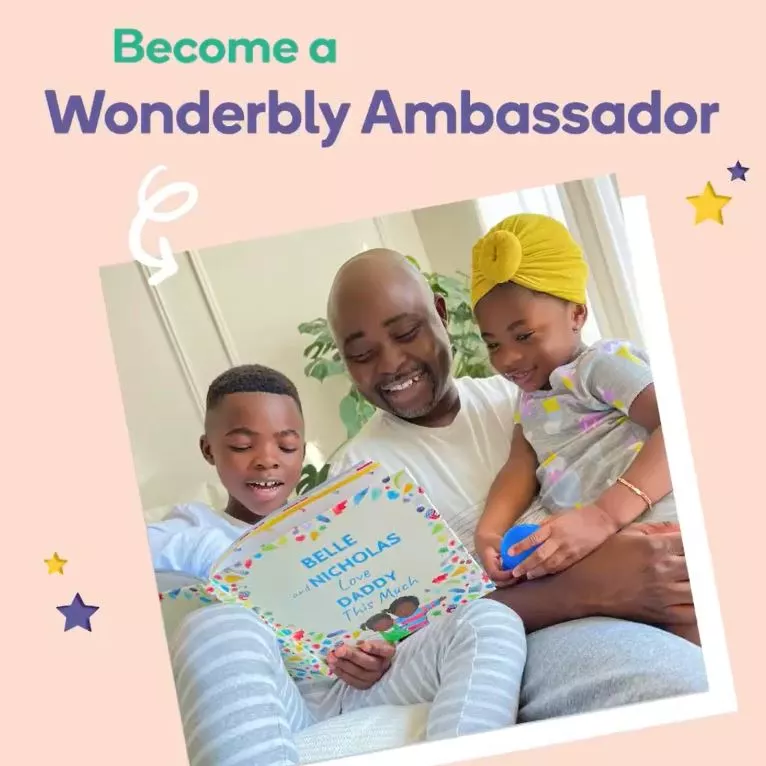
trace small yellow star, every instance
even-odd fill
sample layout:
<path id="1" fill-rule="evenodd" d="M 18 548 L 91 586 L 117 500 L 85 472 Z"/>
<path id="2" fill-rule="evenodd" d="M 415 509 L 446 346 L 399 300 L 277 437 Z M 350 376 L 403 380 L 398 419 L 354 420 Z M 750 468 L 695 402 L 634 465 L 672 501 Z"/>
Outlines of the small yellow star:
<path id="1" fill-rule="evenodd" d="M 56 573 L 64 575 L 63 568 L 67 561 L 67 560 L 60 558 L 57 553 L 54 552 L 52 558 L 44 560 L 48 567 L 48 574 L 52 574 Z"/>
<path id="2" fill-rule="evenodd" d="M 686 198 L 695 208 L 695 225 L 707 220 L 711 220 L 723 225 L 722 209 L 731 201 L 732 197 L 721 195 L 717 195 L 714 190 L 711 183 L 707 182 L 703 192 L 699 195 L 690 196 Z"/>

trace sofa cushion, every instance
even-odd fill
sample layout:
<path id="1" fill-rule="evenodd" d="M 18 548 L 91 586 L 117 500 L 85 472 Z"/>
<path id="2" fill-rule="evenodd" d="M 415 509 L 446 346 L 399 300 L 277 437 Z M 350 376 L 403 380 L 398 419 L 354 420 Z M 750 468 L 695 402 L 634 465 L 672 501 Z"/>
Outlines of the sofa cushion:
<path id="1" fill-rule="evenodd" d="M 296 742 L 302 764 L 353 756 L 407 745 L 423 741 L 425 736 L 429 704 L 405 706 L 378 706 L 354 711 L 309 727 L 297 735 Z"/>

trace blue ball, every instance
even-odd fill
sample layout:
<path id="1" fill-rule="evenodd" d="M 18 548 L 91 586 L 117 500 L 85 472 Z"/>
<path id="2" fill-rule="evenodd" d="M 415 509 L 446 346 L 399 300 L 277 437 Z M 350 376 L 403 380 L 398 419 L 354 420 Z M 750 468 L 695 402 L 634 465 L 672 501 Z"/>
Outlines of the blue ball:
<path id="1" fill-rule="evenodd" d="M 503 570 L 512 570 L 527 558 L 535 550 L 540 546 L 538 545 L 516 556 L 509 556 L 507 552 L 510 547 L 524 539 L 539 529 L 539 525 L 533 524 L 522 524 L 510 528 L 505 534 L 502 541 L 500 551 L 502 566 Z"/>

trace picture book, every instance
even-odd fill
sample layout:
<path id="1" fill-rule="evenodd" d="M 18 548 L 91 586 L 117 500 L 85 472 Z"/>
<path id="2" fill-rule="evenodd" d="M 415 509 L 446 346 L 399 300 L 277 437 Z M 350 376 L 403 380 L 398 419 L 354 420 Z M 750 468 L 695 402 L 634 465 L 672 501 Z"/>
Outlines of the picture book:
<path id="1" fill-rule="evenodd" d="M 217 598 L 209 590 L 209 583 L 189 575 L 170 571 L 154 571 L 161 604 L 163 621 L 168 638 L 184 618 L 191 612 L 204 606 L 217 602 Z"/>
<path id="2" fill-rule="evenodd" d="M 367 461 L 329 480 L 268 517 L 239 538 L 214 565 L 208 585 L 187 597 L 182 587 L 173 598 L 209 598 L 250 608 L 275 631 L 288 670 L 295 679 L 331 674 L 325 657 L 340 644 L 378 637 L 395 643 L 453 612 L 460 605 L 484 596 L 496 587 L 445 522 L 424 491 L 406 470 L 392 472 L 378 463 Z"/>

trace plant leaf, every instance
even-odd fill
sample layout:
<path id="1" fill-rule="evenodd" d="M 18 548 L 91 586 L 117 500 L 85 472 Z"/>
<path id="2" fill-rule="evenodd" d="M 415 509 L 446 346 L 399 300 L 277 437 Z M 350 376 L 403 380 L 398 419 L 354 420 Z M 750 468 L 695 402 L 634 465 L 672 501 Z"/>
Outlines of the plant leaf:
<path id="1" fill-rule="evenodd" d="M 375 408 L 367 402 L 355 388 L 352 388 L 341 402 L 339 408 L 341 419 L 346 429 L 348 439 L 352 438 L 360 431 L 363 426 L 375 412 Z"/>
<path id="2" fill-rule="evenodd" d="M 305 348 L 303 353 L 305 357 L 309 357 L 315 359 L 322 354 L 323 349 L 324 345 L 320 340 L 316 340 L 309 345 Z"/>
<path id="3" fill-rule="evenodd" d="M 418 271 L 422 271 L 421 267 L 418 261 L 412 256 L 407 255 L 406 258 L 414 267 L 418 269 Z"/>
<path id="4" fill-rule="evenodd" d="M 298 330 L 300 334 L 316 335 L 327 330 L 327 320 L 323 318 L 318 318 L 307 322 L 303 322 L 298 325 Z"/>

